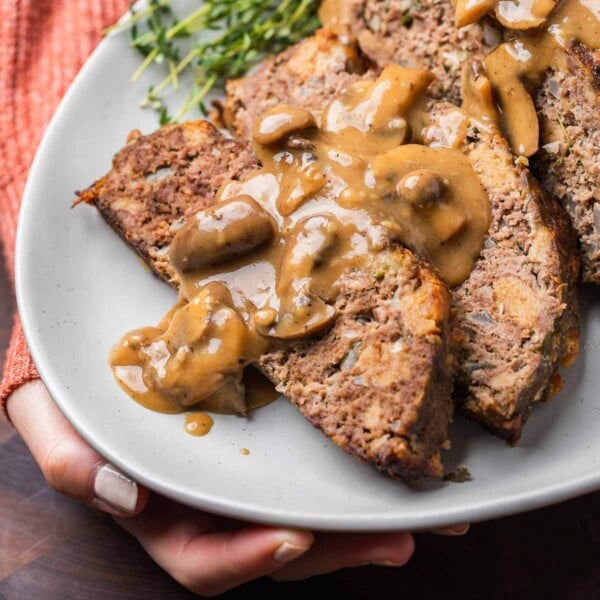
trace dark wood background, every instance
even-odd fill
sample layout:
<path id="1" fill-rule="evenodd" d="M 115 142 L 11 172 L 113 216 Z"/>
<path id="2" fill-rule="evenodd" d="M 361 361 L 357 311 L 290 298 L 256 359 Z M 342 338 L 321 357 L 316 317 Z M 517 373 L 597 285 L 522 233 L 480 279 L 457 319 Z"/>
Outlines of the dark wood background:
<path id="1" fill-rule="evenodd" d="M 297 583 L 279 584 L 267 579 L 259 580 L 227 594 L 225 598 L 241 598 L 253 594 L 308 594 L 320 592 L 348 598 L 469 599 L 523 598 L 532 599 L 600 599 L 600 492 L 543 510 L 476 525 L 464 538 L 446 538 L 427 534 L 417 535 L 415 556 L 409 565 L 400 569 L 370 567 L 343 571 Z M 8 600 L 100 599 L 105 600 L 142 599 L 147 600 L 183 599 L 193 597 L 155 566 L 133 539 L 123 532 L 107 517 L 101 517 L 75 502 L 60 496 L 48 488 L 22 442 L 9 425 L 0 418 L 0 598 Z M 2 358 L 9 338 L 14 301 L 5 273 L 0 272 L 0 350 Z"/>

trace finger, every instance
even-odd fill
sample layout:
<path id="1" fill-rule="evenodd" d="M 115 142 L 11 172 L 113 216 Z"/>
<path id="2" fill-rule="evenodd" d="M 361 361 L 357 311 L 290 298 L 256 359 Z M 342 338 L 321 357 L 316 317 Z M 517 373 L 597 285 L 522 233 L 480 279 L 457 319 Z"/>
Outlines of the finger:
<path id="1" fill-rule="evenodd" d="M 177 505 L 177 512 L 165 508 L 166 500 L 153 497 L 145 513 L 131 519 L 115 519 L 121 526 L 135 536 L 154 561 L 184 586 L 196 593 L 205 596 L 214 596 L 255 578 L 271 574 L 308 551 L 314 540 L 312 533 L 254 525 L 233 531 L 221 529 L 216 518 Z"/>
<path id="2" fill-rule="evenodd" d="M 430 532 L 437 535 L 448 536 L 460 536 L 464 535 L 468 532 L 470 528 L 470 524 L 460 524 L 451 526 L 434 530 Z"/>
<path id="3" fill-rule="evenodd" d="M 331 572 L 342 568 L 366 565 L 397 566 L 405 565 L 410 559 L 414 551 L 414 540 L 411 534 L 399 532 L 376 534 L 319 534 L 311 550 L 305 555 L 274 574 L 273 578 L 280 581 L 302 579 L 316 575 Z"/>
<path id="4" fill-rule="evenodd" d="M 49 485 L 62 494 L 91 503 L 96 507 L 109 513 L 127 515 L 136 514 L 144 508 L 148 498 L 148 491 L 138 485 L 115 467 L 109 463 L 80 437 L 58 409 L 41 381 L 36 381 L 21 386 L 8 398 L 7 409 L 10 419 L 30 450 Z"/>

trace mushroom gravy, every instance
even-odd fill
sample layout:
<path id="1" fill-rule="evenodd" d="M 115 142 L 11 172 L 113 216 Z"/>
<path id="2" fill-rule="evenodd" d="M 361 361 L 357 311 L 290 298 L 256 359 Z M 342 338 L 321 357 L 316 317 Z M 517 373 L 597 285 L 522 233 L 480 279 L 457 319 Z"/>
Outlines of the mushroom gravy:
<path id="1" fill-rule="evenodd" d="M 531 156 L 539 149 L 539 123 L 532 95 L 542 82 L 544 75 L 551 69 L 559 70 L 563 68 L 566 50 L 581 43 L 592 50 L 600 50 L 600 0 L 520 0 L 516 2 L 509 0 L 494 1 L 486 3 L 496 7 L 496 16 L 506 28 L 505 41 L 481 61 L 473 60 L 466 64 L 463 74 L 463 108 L 483 121 L 502 126 L 516 155 Z M 457 21 L 461 5 L 472 8 L 470 23 L 483 15 L 477 16 L 476 6 L 483 6 L 485 2 L 473 0 L 460 0 L 457 4 Z M 512 14 L 514 19 L 500 18 L 504 15 Z"/>
<path id="2" fill-rule="evenodd" d="M 506 28 L 518 30 L 525 30 L 540 27 L 556 6 L 559 0 L 452 0 L 456 10 L 455 21 L 457 27 L 463 27 L 479 20 L 489 13 L 493 13 L 497 20 Z"/>
<path id="3" fill-rule="evenodd" d="M 372 258 L 391 245 L 401 243 L 434 263 L 450 286 L 466 280 L 481 249 L 491 219 L 488 197 L 468 158 L 458 148 L 466 135 L 467 116 L 458 108 L 447 121 L 448 129 L 442 137 L 423 129 L 426 122 L 424 94 L 432 78 L 428 72 L 394 65 L 386 68 L 376 81 L 360 81 L 350 86 L 327 106 L 319 125 L 309 112 L 282 104 L 264 114 L 254 125 L 254 150 L 262 166 L 243 181 L 230 181 L 220 189 L 215 205 L 197 213 L 177 233 L 171 245 L 169 259 L 180 275 L 180 300 L 158 325 L 129 332 L 113 349 L 109 359 L 115 378 L 127 393 L 147 407 L 164 412 L 181 412 L 191 408 L 244 415 L 249 411 L 243 380 L 244 369 L 277 344 L 288 344 L 326 330 L 336 318 L 335 302 L 343 276 L 353 270 L 369 271 Z M 375 281 L 386 274 L 372 269 Z"/>

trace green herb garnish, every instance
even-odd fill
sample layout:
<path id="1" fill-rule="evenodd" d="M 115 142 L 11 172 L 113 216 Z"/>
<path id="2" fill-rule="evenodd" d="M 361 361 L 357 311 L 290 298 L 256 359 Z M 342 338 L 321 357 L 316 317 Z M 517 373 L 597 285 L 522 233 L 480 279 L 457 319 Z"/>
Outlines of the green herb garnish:
<path id="1" fill-rule="evenodd" d="M 152 108 L 159 113 L 161 124 L 178 120 L 195 107 L 207 114 L 204 99 L 215 86 L 222 86 L 226 79 L 240 77 L 268 54 L 279 52 L 311 34 L 319 25 L 317 11 L 319 2 L 312 0 L 206 0 L 193 12 L 180 18 L 172 11 L 171 0 L 149 0 L 146 8 L 137 12 L 132 8 L 127 20 L 110 28 L 108 32 L 124 29 L 130 29 L 132 44 L 145 58 L 132 77 L 136 82 L 152 63 L 162 65 L 168 72 L 163 80 L 150 88 L 141 105 Z M 163 96 L 168 89 L 179 89 L 179 80 L 183 73 L 191 73 L 193 84 L 186 100 L 174 116 L 169 115 Z M 199 34 L 214 31 L 212 39 Z"/>
<path id="2" fill-rule="evenodd" d="M 461 465 L 454 471 L 446 474 L 443 478 L 444 481 L 449 481 L 455 483 L 462 483 L 472 481 L 472 477 L 470 472 L 466 466 Z"/>

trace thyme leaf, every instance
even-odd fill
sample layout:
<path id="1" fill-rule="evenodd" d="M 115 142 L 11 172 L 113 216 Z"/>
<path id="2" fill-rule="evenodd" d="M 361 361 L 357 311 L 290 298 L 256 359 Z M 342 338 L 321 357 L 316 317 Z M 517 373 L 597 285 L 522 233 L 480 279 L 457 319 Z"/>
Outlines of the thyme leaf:
<path id="1" fill-rule="evenodd" d="M 143 60 L 131 79 L 136 82 L 152 63 L 160 65 L 165 71 L 165 77 L 150 88 L 140 105 L 157 110 L 161 124 L 179 120 L 195 107 L 207 114 L 204 102 L 207 95 L 215 86 L 222 87 L 226 79 L 240 77 L 269 54 L 277 53 L 311 34 L 319 25 L 317 11 L 319 2 L 312 0 L 206 0 L 200 3 L 197 9 L 185 15 L 176 15 L 169 0 L 148 0 L 146 8 L 136 11 L 132 7 L 126 20 L 110 28 L 107 33 L 122 30 L 130 30 L 131 46 L 141 53 Z M 169 112 L 164 98 L 168 91 L 179 89 L 181 75 L 190 72 L 192 84 L 184 102 L 173 116 Z M 213 36 L 200 35 L 213 32 Z"/>
<path id="2" fill-rule="evenodd" d="M 444 481 L 449 481 L 455 483 L 460 483 L 469 482 L 473 480 L 472 476 L 468 468 L 461 464 L 455 471 L 445 474 L 443 478 Z"/>

